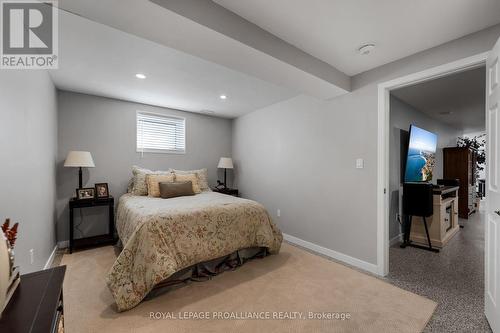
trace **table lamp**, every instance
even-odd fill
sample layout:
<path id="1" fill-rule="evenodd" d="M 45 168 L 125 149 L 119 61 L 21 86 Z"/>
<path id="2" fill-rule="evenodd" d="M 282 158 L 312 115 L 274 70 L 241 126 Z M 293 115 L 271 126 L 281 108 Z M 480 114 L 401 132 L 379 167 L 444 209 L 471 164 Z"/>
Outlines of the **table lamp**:
<path id="1" fill-rule="evenodd" d="M 95 167 L 93 159 L 90 152 L 84 151 L 70 151 L 68 154 L 63 167 L 79 167 L 79 188 L 82 188 L 82 168 L 84 167 L 91 168 Z"/>
<path id="2" fill-rule="evenodd" d="M 227 157 L 221 157 L 218 164 L 218 168 L 223 168 L 224 170 L 224 182 L 223 184 L 224 188 L 227 188 L 226 184 L 226 170 L 229 169 L 233 169 L 233 162 L 231 158 Z"/>

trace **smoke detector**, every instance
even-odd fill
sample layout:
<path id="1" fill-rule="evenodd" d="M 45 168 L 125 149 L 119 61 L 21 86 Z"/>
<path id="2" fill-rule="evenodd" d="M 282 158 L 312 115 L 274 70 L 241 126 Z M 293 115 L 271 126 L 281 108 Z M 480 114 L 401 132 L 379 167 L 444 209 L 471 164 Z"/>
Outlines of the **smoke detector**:
<path id="1" fill-rule="evenodd" d="M 375 44 L 373 43 L 368 43 L 363 45 L 358 48 L 358 51 L 360 55 L 367 55 L 371 53 L 375 48 Z"/>

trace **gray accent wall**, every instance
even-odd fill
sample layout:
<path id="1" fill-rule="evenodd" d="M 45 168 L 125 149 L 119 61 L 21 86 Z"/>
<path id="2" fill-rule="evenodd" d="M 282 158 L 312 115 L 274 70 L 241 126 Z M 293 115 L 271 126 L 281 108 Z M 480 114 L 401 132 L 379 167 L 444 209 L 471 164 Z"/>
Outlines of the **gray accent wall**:
<path id="1" fill-rule="evenodd" d="M 95 183 L 105 182 L 109 184 L 110 193 L 117 199 L 125 192 L 131 176 L 131 166 L 136 165 L 156 170 L 165 170 L 169 168 L 186 169 L 208 168 L 209 184 L 216 185 L 216 179 L 222 179 L 222 173 L 217 168 L 218 158 L 231 155 L 232 120 L 119 100 L 58 90 L 58 121 L 59 133 L 58 137 L 57 200 L 58 242 L 69 240 L 69 215 L 68 200 L 75 195 L 75 190 L 78 186 L 78 169 L 62 167 L 69 150 L 80 150 L 91 151 L 96 167 L 84 170 L 83 176 L 84 187 L 93 187 Z M 137 110 L 184 117 L 186 121 L 186 154 L 140 153 L 136 152 L 136 114 Z M 79 224 L 74 237 L 89 236 L 106 232 L 107 222 L 107 209 L 91 208 L 76 211 L 75 224 Z"/>
<path id="2" fill-rule="evenodd" d="M 401 159 L 405 159 L 407 156 L 401 156 L 401 145 L 406 146 L 406 142 L 401 142 L 401 131 L 408 131 L 411 124 L 437 134 L 438 138 L 435 167 L 433 171 L 433 183 L 443 175 L 443 148 L 456 146 L 457 139 L 462 135 L 462 131 L 434 119 L 397 98 L 391 95 L 390 104 L 390 147 L 389 156 L 390 160 L 389 171 L 389 194 L 390 208 L 389 212 L 390 228 L 389 237 L 392 239 L 400 234 L 400 225 L 396 218 L 396 214 L 402 214 L 402 183 L 404 175 L 401 172 Z"/>
<path id="3" fill-rule="evenodd" d="M 493 27 L 380 67 L 353 77 L 353 92 L 327 101 L 321 101 L 311 97 L 299 96 L 256 111 L 235 120 L 233 130 L 233 154 L 235 158 L 237 183 L 243 196 L 258 200 L 266 206 L 282 230 L 288 234 L 371 264 L 377 264 L 377 205 L 377 124 L 378 84 L 389 80 L 484 52 L 489 51 L 500 36 L 500 25 Z M 355 169 L 355 158 L 364 158 L 364 169 Z M 281 209 L 281 218 L 276 215 L 277 208 Z"/>
<path id="4" fill-rule="evenodd" d="M 56 90 L 46 70 L 1 70 L 0 79 L 0 182 L 1 186 L 0 197 L 0 225 L 7 217 L 11 218 L 12 224 L 19 221 L 18 237 L 15 246 L 16 265 L 20 265 L 22 274 L 43 269 L 56 245 L 55 228 L 56 169 L 57 139 L 57 107 Z M 30 249 L 33 249 L 33 263 L 31 263 Z"/>

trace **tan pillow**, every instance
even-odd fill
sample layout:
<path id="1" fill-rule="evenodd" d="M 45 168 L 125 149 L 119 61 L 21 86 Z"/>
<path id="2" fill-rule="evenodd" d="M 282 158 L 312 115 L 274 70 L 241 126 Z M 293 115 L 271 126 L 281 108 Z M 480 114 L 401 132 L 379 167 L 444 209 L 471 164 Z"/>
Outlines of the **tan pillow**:
<path id="1" fill-rule="evenodd" d="M 172 171 L 177 174 L 195 174 L 198 176 L 199 184 L 201 191 L 211 191 L 211 190 L 208 183 L 208 177 L 207 170 L 208 169 L 204 168 L 203 169 L 195 170 L 181 170 L 173 169 Z"/>
<path id="2" fill-rule="evenodd" d="M 144 196 L 148 195 L 148 192 L 146 180 L 146 174 L 170 174 L 172 173 L 170 169 L 166 171 L 154 171 L 136 166 L 132 167 L 133 178 L 133 182 L 130 193 L 134 195 Z"/>
<path id="3" fill-rule="evenodd" d="M 146 180 L 148 192 L 148 196 L 153 197 L 160 197 L 160 183 L 163 182 L 165 183 L 174 181 L 174 174 L 157 175 L 155 174 L 147 174 L 146 176 Z"/>
<path id="4" fill-rule="evenodd" d="M 160 188 L 160 196 L 165 199 L 183 196 L 190 196 L 195 195 L 192 185 L 191 181 L 186 182 L 163 182 L 159 184 Z"/>
<path id="5" fill-rule="evenodd" d="M 192 183 L 193 191 L 197 194 L 201 193 L 201 189 L 200 189 L 198 177 L 197 175 L 193 173 L 194 174 L 175 174 L 175 181 L 178 182 L 184 182 L 191 181 Z"/>

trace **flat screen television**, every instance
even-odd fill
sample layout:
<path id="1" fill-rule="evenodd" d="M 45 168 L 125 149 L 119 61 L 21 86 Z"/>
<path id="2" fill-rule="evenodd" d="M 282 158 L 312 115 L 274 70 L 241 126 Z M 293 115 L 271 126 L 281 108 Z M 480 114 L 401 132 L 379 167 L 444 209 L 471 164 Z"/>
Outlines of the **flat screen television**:
<path id="1" fill-rule="evenodd" d="M 427 182 L 432 180 L 434 167 L 435 163 L 437 143 L 437 135 L 411 124 L 408 145 L 408 151 L 406 161 L 405 174 L 404 178 L 405 182 Z"/>

